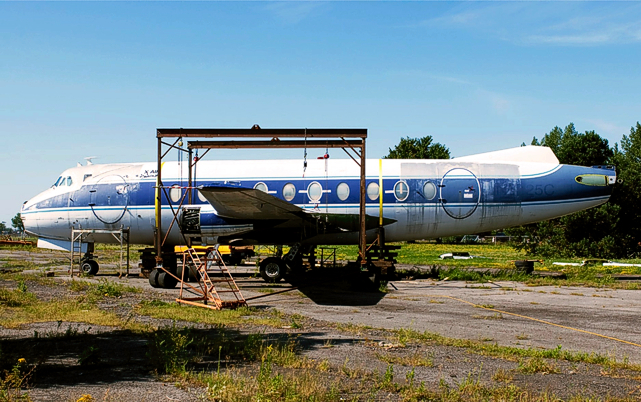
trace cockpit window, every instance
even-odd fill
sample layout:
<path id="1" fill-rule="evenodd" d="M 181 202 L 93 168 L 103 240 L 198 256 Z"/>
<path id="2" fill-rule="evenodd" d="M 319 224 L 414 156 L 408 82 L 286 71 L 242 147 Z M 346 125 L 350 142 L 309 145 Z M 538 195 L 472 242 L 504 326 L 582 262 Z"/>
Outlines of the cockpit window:
<path id="1" fill-rule="evenodd" d="M 71 177 L 69 175 L 66 179 L 66 184 L 67 186 L 71 186 L 73 182 Z"/>
<path id="2" fill-rule="evenodd" d="M 61 175 L 59 178 L 58 176 L 58 178 L 52 187 L 54 187 L 54 188 L 58 186 L 58 184 L 59 186 L 62 179 L 63 179 Z"/>

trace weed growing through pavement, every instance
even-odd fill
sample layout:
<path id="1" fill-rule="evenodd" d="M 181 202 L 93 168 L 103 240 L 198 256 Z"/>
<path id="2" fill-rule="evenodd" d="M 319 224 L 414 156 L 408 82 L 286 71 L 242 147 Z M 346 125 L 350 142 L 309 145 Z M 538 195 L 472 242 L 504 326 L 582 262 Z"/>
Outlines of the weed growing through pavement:
<path id="1" fill-rule="evenodd" d="M 26 282 L 23 280 L 19 280 L 17 286 L 17 290 L 21 292 L 26 293 L 28 289 L 27 288 Z"/>
<path id="2" fill-rule="evenodd" d="M 513 375 L 510 371 L 499 368 L 492 376 L 492 380 L 496 382 L 506 383 L 510 383 L 513 379 Z"/>
<path id="3" fill-rule="evenodd" d="M 242 307 L 232 310 L 228 309 L 215 311 L 198 307 L 181 305 L 177 303 L 169 303 L 158 300 L 144 300 L 135 307 L 136 314 L 149 316 L 154 318 L 165 319 L 178 320 L 202 324 L 219 325 L 229 325 L 248 324 L 263 325 L 275 327 L 281 327 L 287 325 L 286 315 L 276 310 L 266 312 L 250 307 Z"/>
<path id="4" fill-rule="evenodd" d="M 101 361 L 101 353 L 100 349 L 96 346 L 91 345 L 82 350 L 79 356 L 78 361 L 79 366 L 87 366 L 99 364 Z"/>
<path id="5" fill-rule="evenodd" d="M 544 359 L 538 356 L 534 356 L 527 359 L 521 360 L 519 363 L 518 369 L 521 373 L 528 374 L 538 373 L 549 374 L 556 374 L 561 372 L 554 364 L 549 363 Z"/>
<path id="6" fill-rule="evenodd" d="M 6 370 L 0 374 L 0 401 L 5 401 L 9 402 L 18 401 L 32 401 L 28 393 L 23 390 L 27 388 L 28 382 L 33 373 L 36 365 L 32 366 L 27 363 L 26 359 L 20 357 L 10 370 Z"/>
<path id="7" fill-rule="evenodd" d="M 436 333 L 431 333 L 427 331 L 421 332 L 411 329 L 402 328 L 397 330 L 392 331 L 395 339 L 403 339 L 405 343 L 414 342 L 465 348 L 474 353 L 487 356 L 492 356 L 506 359 L 519 361 L 525 358 L 536 357 L 601 365 L 605 367 L 613 367 L 641 372 L 641 365 L 631 363 L 625 359 L 620 362 L 613 357 L 608 356 L 596 353 L 574 352 L 568 350 L 564 350 L 561 345 L 551 349 L 520 348 L 507 346 L 501 346 L 497 344 L 488 344 L 473 340 L 449 338 Z"/>
<path id="8" fill-rule="evenodd" d="M 25 291 L 0 288 L 0 308 L 5 307 L 15 308 L 16 307 L 22 307 L 30 305 L 37 302 L 37 298 L 31 293 Z"/>
<path id="9" fill-rule="evenodd" d="M 383 361 L 389 364 L 395 364 L 404 366 L 415 367 L 434 367 L 433 352 L 425 353 L 418 351 L 409 355 L 397 355 L 389 353 L 383 354 L 378 353 L 376 356 L 379 360 Z"/>
<path id="10" fill-rule="evenodd" d="M 159 373 L 164 374 L 174 374 L 184 372 L 186 366 L 189 361 L 188 347 L 193 341 L 190 328 L 178 328 L 174 322 L 171 327 L 160 329 L 156 331 L 152 334 L 148 344 L 147 356 L 149 359 L 153 368 Z"/>

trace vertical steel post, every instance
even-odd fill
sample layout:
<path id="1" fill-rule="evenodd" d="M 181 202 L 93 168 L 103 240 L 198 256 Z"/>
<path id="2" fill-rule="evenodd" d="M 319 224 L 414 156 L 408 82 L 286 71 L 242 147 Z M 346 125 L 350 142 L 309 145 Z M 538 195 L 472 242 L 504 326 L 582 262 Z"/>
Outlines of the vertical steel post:
<path id="1" fill-rule="evenodd" d="M 366 237 L 366 176 L 365 137 L 362 139 L 360 168 L 360 208 L 359 212 L 360 216 L 360 229 L 359 244 L 361 259 L 361 266 L 365 266 L 367 264 L 366 257 L 366 248 L 367 246 Z"/>
<path id="2" fill-rule="evenodd" d="M 127 232 L 127 277 L 129 277 L 130 259 L 130 227 L 128 227 Z"/>
<path id="3" fill-rule="evenodd" d="M 161 208 L 162 207 L 161 200 L 162 194 L 161 190 L 162 182 L 161 174 L 162 160 L 162 141 L 161 136 L 157 133 L 158 141 L 157 168 L 157 179 L 155 195 L 155 230 L 156 234 L 155 238 L 156 248 L 156 256 L 157 266 L 161 265 L 162 261 L 162 228 L 161 221 L 162 217 Z"/>
<path id="4" fill-rule="evenodd" d="M 193 152 L 191 148 L 189 148 L 188 151 L 188 205 L 192 206 L 193 200 L 193 191 L 192 187 L 194 186 L 193 179 L 192 166 Z M 192 248 L 192 238 L 188 236 L 187 241 L 188 247 Z"/>
<path id="5" fill-rule="evenodd" d="M 188 175 L 188 204 L 190 205 L 192 204 L 193 188 L 192 190 L 193 185 L 192 180 L 193 182 L 192 169 L 192 164 L 193 152 L 191 148 L 189 148 L 188 151 L 188 170 L 189 168 Z"/>

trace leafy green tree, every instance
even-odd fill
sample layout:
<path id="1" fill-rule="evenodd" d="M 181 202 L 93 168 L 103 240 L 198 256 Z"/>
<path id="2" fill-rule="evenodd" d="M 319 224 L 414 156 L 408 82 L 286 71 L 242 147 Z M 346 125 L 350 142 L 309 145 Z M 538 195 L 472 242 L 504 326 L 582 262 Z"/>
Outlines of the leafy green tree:
<path id="1" fill-rule="evenodd" d="M 587 131 L 584 133 L 578 133 L 575 128 L 574 124 L 571 123 L 562 130 L 557 126 L 553 128 L 550 132 L 544 135 L 540 142 L 535 137 L 532 142 L 532 145 L 540 145 L 550 147 L 561 163 L 566 164 L 585 166 L 604 165 L 610 162 L 613 156 L 613 151 L 610 147 L 607 139 L 602 138 L 594 131 Z"/>
<path id="2" fill-rule="evenodd" d="M 3 234 L 6 230 L 7 229 L 6 225 L 4 221 L 0 222 L 0 234 Z"/>
<path id="3" fill-rule="evenodd" d="M 544 257 L 572 257 L 576 256 L 585 257 L 610 258 L 625 256 L 631 241 L 630 235 L 622 230 L 624 212 L 626 207 L 614 201 L 614 195 L 613 200 L 605 205 L 552 220 L 509 229 L 509 234 L 513 236 L 525 236 L 528 240 L 524 243 L 515 244 L 517 248 L 525 249 L 529 254 L 535 254 Z M 615 161 L 615 150 L 610 148 L 607 140 L 602 138 L 594 130 L 579 134 L 571 122 L 563 131 L 557 125 L 539 141 L 535 137 L 531 144 L 548 146 L 553 150 L 561 163 L 567 164 L 587 166 L 611 164 Z"/>
<path id="4" fill-rule="evenodd" d="M 448 148 L 439 143 L 433 143 L 433 139 L 430 135 L 420 138 L 411 138 L 409 137 L 401 138 L 399 144 L 392 149 L 390 148 L 387 156 L 384 157 L 387 159 L 450 159 L 450 152 Z"/>
<path id="5" fill-rule="evenodd" d="M 24 227 L 23 222 L 22 222 L 20 213 L 18 213 L 11 219 L 12 227 L 17 230 L 21 232 L 24 231 Z"/>
<path id="6" fill-rule="evenodd" d="M 617 176 L 621 183 L 617 185 L 609 202 L 620 206 L 619 218 L 620 222 L 617 228 L 617 240 L 626 251 L 624 256 L 641 256 L 641 213 L 639 207 L 641 203 L 641 189 L 639 185 L 641 181 L 641 125 L 638 121 L 635 126 L 631 127 L 629 136 L 624 134 L 619 146 L 615 146 L 613 162 L 617 170 Z"/>

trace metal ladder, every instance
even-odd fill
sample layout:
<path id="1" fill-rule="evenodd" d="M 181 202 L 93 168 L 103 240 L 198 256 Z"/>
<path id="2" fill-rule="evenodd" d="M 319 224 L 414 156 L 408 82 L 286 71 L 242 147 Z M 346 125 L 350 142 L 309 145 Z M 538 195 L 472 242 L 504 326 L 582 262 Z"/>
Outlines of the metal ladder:
<path id="1" fill-rule="evenodd" d="M 201 306 L 215 309 L 234 308 L 242 306 L 246 306 L 246 302 L 240 290 L 232 276 L 229 270 L 224 263 L 221 256 L 217 248 L 209 250 L 204 259 L 200 258 L 196 250 L 192 248 L 188 248 L 184 253 L 195 267 L 201 280 L 201 289 L 192 288 L 203 297 L 191 298 L 182 298 L 182 284 L 181 287 L 181 297 L 177 300 L 178 302 Z M 214 265 L 223 276 L 219 279 L 213 279 L 209 276 L 208 269 Z M 223 300 L 220 293 L 230 293 L 234 296 L 234 300 Z M 216 284 L 226 284 L 228 288 L 216 289 Z M 203 304 L 192 302 L 197 300 L 201 300 Z M 188 262 L 183 257 L 183 265 Z M 183 273 L 187 267 L 183 266 Z"/>

